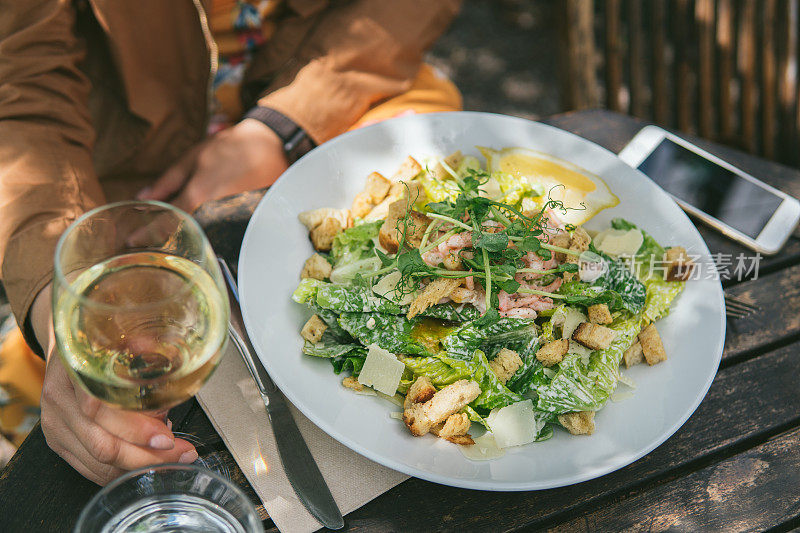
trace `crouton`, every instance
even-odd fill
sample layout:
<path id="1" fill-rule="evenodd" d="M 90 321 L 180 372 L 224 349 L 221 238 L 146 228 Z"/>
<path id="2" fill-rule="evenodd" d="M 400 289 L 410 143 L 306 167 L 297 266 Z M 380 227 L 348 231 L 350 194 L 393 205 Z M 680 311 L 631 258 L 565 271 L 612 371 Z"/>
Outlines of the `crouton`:
<path id="1" fill-rule="evenodd" d="M 572 412 L 563 414 L 558 416 L 559 423 L 573 435 L 590 435 L 594 433 L 595 427 L 594 419 L 595 413 L 594 411 L 583 411 L 579 412 Z"/>
<path id="2" fill-rule="evenodd" d="M 566 282 L 572 281 L 580 278 L 580 272 L 562 272 L 563 281 Z M 575 264 L 580 266 L 579 258 L 577 256 L 569 255 L 565 254 L 566 258 L 565 262 L 568 263 Z"/>
<path id="3" fill-rule="evenodd" d="M 471 437 L 470 435 L 457 435 L 459 436 L 442 437 L 446 440 L 455 444 L 462 445 L 474 445 L 475 441 Z"/>
<path id="4" fill-rule="evenodd" d="M 442 161 L 454 171 L 455 171 L 463 159 L 463 155 L 461 151 L 456 151 L 443 159 Z M 452 175 L 445 169 L 441 162 L 438 162 L 430 172 L 435 178 L 440 180 L 447 179 L 452 179 Z"/>
<path id="5" fill-rule="evenodd" d="M 358 392 L 362 391 L 366 388 L 353 376 L 347 376 L 342 381 L 342 385 L 347 388 L 351 389 Z"/>
<path id="6" fill-rule="evenodd" d="M 357 194 L 354 198 L 350 209 L 353 216 L 359 218 L 364 218 L 372 211 L 376 204 L 372 203 L 368 195 L 362 192 Z"/>
<path id="7" fill-rule="evenodd" d="M 548 343 L 541 348 L 536 353 L 536 357 L 545 367 L 549 367 L 559 363 L 563 360 L 563 356 L 567 353 L 569 347 L 569 343 L 568 339 L 560 339 Z"/>
<path id="8" fill-rule="evenodd" d="M 643 352 L 641 343 L 637 341 L 629 348 L 624 352 L 623 357 L 623 361 L 627 369 L 632 366 L 643 362 Z"/>
<path id="9" fill-rule="evenodd" d="M 365 218 L 366 221 L 373 221 L 385 219 L 388 214 L 389 206 L 400 199 L 406 201 L 406 205 L 413 205 L 417 200 L 421 193 L 420 185 L 416 182 L 392 182 L 389 193 L 384 200 L 379 203 Z"/>
<path id="10" fill-rule="evenodd" d="M 425 416 L 434 424 L 444 421 L 452 414 L 456 413 L 476 398 L 481 392 L 480 386 L 475 381 L 459 380 L 445 387 L 439 391 L 429 400 L 423 404 Z"/>
<path id="11" fill-rule="evenodd" d="M 413 435 L 419 436 L 429 432 L 432 426 L 445 421 L 450 415 L 454 414 L 476 398 L 482 392 L 479 386 L 475 381 L 459 380 L 447 386 L 435 393 L 431 399 L 424 403 L 415 403 L 404 410 L 403 420 Z"/>
<path id="12" fill-rule="evenodd" d="M 584 346 L 593 350 L 599 350 L 608 348 L 618 334 L 613 330 L 604 326 L 587 322 L 582 322 L 574 331 L 571 338 Z"/>
<path id="13" fill-rule="evenodd" d="M 446 297 L 455 289 L 460 286 L 461 280 L 453 278 L 437 278 L 426 286 L 411 304 L 406 318 L 410 319 L 423 312 L 429 307 L 438 303 L 442 298 Z"/>
<path id="14" fill-rule="evenodd" d="M 429 218 L 423 214 L 412 210 L 407 212 L 409 205 L 406 200 L 402 199 L 392 203 L 389 207 L 386 218 L 379 231 L 379 244 L 390 253 L 396 253 L 399 248 L 401 239 L 405 236 L 405 242 L 412 247 L 418 247 L 426 229 L 430 222 Z"/>
<path id="15" fill-rule="evenodd" d="M 301 274 L 301 278 L 309 278 L 323 280 L 329 277 L 332 271 L 332 266 L 324 257 L 317 253 L 314 253 L 305 263 Z"/>
<path id="16" fill-rule="evenodd" d="M 426 376 L 420 376 L 410 387 L 407 392 L 404 403 L 404 409 L 407 409 L 416 403 L 424 403 L 431 399 L 436 392 L 435 388 Z"/>
<path id="17" fill-rule="evenodd" d="M 424 414 L 424 404 L 417 403 L 403 410 L 403 421 L 413 436 L 421 436 L 427 434 L 430 430 L 432 423 L 430 419 Z"/>
<path id="18" fill-rule="evenodd" d="M 571 243 L 571 238 L 569 234 L 563 231 L 559 231 L 556 235 L 549 236 L 549 244 L 563 248 L 567 248 L 568 249 Z M 566 255 L 562 252 L 554 252 L 556 261 L 564 263 L 566 260 Z"/>
<path id="19" fill-rule="evenodd" d="M 471 424 L 467 414 L 463 413 L 455 413 L 447 418 L 445 422 L 437 424 L 431 427 L 430 432 L 437 436 L 444 438 L 459 436 L 467 433 Z"/>
<path id="20" fill-rule="evenodd" d="M 573 232 L 571 238 L 571 243 L 569 249 L 574 251 L 583 252 L 589 249 L 589 245 L 591 241 L 591 238 L 587 232 L 581 226 L 577 226 Z"/>
<path id="21" fill-rule="evenodd" d="M 508 381 L 523 364 L 522 360 L 517 352 L 504 347 L 489 363 L 492 370 L 497 376 L 499 381 L 504 384 Z"/>
<path id="22" fill-rule="evenodd" d="M 654 324 L 650 324 L 639 333 L 638 338 L 641 344 L 642 352 L 647 363 L 651 366 L 667 359 L 667 355 L 659 334 Z"/>
<path id="23" fill-rule="evenodd" d="M 688 280 L 694 267 L 694 263 L 690 259 L 684 247 L 676 246 L 666 250 L 663 259 L 666 267 L 665 278 L 668 281 L 684 281 Z"/>
<path id="24" fill-rule="evenodd" d="M 379 173 L 373 172 L 368 176 L 364 189 L 355 196 L 351 208 L 351 212 L 354 217 L 362 218 L 371 212 L 373 208 L 383 200 L 389 193 L 391 182 Z"/>
<path id="25" fill-rule="evenodd" d="M 301 336 L 310 342 L 315 343 L 319 342 L 322 336 L 328 327 L 327 325 L 318 315 L 314 314 L 306 323 L 301 330 Z"/>
<path id="26" fill-rule="evenodd" d="M 366 193 L 368 195 L 372 202 L 376 204 L 383 200 L 389 193 L 391 185 L 391 182 L 379 173 L 377 172 L 372 172 L 367 178 L 365 187 L 362 192 Z"/>
<path id="27" fill-rule="evenodd" d="M 345 228 L 352 226 L 352 217 L 348 209 L 321 208 L 300 213 L 298 216 L 299 221 L 310 231 L 322 224 L 324 220 L 331 218 L 336 219 L 344 229 Z"/>
<path id="28" fill-rule="evenodd" d="M 607 324 L 612 323 L 613 319 L 608 307 L 606 304 L 595 304 L 587 308 L 587 313 L 589 321 L 596 324 Z"/>
<path id="29" fill-rule="evenodd" d="M 409 181 L 416 177 L 422 170 L 421 166 L 412 156 L 408 156 L 392 177 L 391 180 L 396 182 L 401 181 Z"/>
<path id="30" fill-rule="evenodd" d="M 318 226 L 310 231 L 310 236 L 312 243 L 317 251 L 330 251 L 334 239 L 344 228 L 336 218 L 327 218 Z"/>

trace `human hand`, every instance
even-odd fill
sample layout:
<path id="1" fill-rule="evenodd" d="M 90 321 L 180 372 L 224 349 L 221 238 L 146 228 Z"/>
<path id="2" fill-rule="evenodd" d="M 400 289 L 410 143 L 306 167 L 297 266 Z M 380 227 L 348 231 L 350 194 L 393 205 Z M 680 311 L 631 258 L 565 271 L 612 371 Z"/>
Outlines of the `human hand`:
<path id="1" fill-rule="evenodd" d="M 192 444 L 182 439 L 175 439 L 169 425 L 157 418 L 140 413 L 115 409 L 101 402 L 73 384 L 56 350 L 48 308 L 50 287 L 38 295 L 31 312 L 32 324 L 39 340 L 48 355 L 41 402 L 41 426 L 48 445 L 80 473 L 93 482 L 103 485 L 127 471 L 153 464 L 172 462 L 192 463 L 198 456 Z"/>
<path id="2" fill-rule="evenodd" d="M 207 139 L 190 150 L 169 169 L 151 186 L 140 191 L 136 198 L 167 201 L 188 212 L 192 212 L 204 202 L 271 185 L 288 167 L 281 140 L 269 127 L 254 119 L 247 119 Z"/>

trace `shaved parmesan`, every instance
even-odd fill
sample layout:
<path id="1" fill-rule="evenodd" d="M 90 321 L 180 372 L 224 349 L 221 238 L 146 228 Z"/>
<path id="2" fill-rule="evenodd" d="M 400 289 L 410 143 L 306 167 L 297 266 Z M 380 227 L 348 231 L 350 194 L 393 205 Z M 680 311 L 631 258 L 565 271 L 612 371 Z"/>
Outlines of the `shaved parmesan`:
<path id="1" fill-rule="evenodd" d="M 569 344 L 568 353 L 576 354 L 580 357 L 583 364 L 588 365 L 592 350 L 586 347 L 575 341 L 570 339 Z"/>
<path id="2" fill-rule="evenodd" d="M 579 324 L 588 320 L 586 315 L 577 309 L 571 307 L 567 307 L 564 322 L 562 329 L 562 338 L 570 338 Z"/>
<path id="3" fill-rule="evenodd" d="M 398 420 L 402 420 L 403 418 L 403 413 L 402 411 L 398 411 L 396 412 L 390 412 L 389 415 L 390 418 Z"/>
<path id="4" fill-rule="evenodd" d="M 541 428 L 534 415 L 532 400 L 528 399 L 499 409 L 492 410 L 486 420 L 493 434 L 498 446 L 502 448 L 527 444 L 535 440 Z"/>
<path id="5" fill-rule="evenodd" d="M 417 295 L 418 291 L 411 292 L 406 294 L 398 295 L 396 290 L 401 278 L 401 274 L 399 269 L 388 274 L 379 280 L 372 288 L 373 292 L 400 305 L 409 305 L 414 301 Z"/>
<path id="6" fill-rule="evenodd" d="M 601 251 L 611 256 L 630 255 L 635 255 L 643 243 L 643 236 L 640 230 L 636 229 L 623 230 L 609 229 L 600 233 L 595 237 L 594 242 L 595 246 Z"/>
<path id="7" fill-rule="evenodd" d="M 396 393 L 405 365 L 397 359 L 395 355 L 388 351 L 381 348 L 375 344 L 371 344 L 368 348 L 368 353 L 358 378 L 358 382 L 363 385 L 372 387 L 377 391 L 387 395 L 392 396 Z"/>
<path id="8" fill-rule="evenodd" d="M 465 445 L 459 446 L 460 450 L 467 459 L 478 461 L 495 459 L 504 456 L 505 451 L 499 447 L 492 433 L 487 432 L 483 435 L 474 439 L 475 445 Z"/>

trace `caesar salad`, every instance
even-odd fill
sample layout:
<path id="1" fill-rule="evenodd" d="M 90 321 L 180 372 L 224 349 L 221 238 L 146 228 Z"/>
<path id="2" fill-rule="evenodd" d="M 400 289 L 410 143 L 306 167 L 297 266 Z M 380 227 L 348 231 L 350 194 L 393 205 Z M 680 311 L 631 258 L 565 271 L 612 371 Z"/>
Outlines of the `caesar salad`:
<path id="1" fill-rule="evenodd" d="M 348 209 L 321 208 L 299 214 L 316 251 L 305 263 L 293 300 L 310 308 L 313 314 L 301 330 L 304 355 L 329 359 L 335 374 L 345 374 L 342 385 L 361 394 L 380 395 L 402 409 L 391 413 L 417 438 L 430 434 L 462 446 L 475 460 L 496 457 L 506 448 L 549 439 L 558 425 L 574 435 L 589 435 L 595 431 L 594 413 L 605 406 L 619 383 L 632 384 L 620 371 L 620 365 L 656 364 L 668 358 L 654 322 L 665 316 L 694 268 L 684 247 L 665 247 L 635 223 L 617 217 L 602 231 L 589 233 L 581 224 L 619 201 L 599 177 L 549 155 L 521 148 L 480 149 L 487 163 L 459 152 L 421 164 L 410 155 L 389 179 L 374 171 Z M 475 423 L 485 430 L 479 439 L 469 433 Z"/>

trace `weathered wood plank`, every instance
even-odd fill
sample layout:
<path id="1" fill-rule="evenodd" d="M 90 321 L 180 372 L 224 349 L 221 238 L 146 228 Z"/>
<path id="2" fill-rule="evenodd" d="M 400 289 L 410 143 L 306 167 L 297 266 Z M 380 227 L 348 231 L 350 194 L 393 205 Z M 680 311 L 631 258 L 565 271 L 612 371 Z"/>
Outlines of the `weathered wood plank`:
<path id="1" fill-rule="evenodd" d="M 562 108 L 567 109 L 579 109 L 593 107 L 598 105 L 596 65 L 593 20 L 593 0 L 565 0 L 561 3 L 562 15 L 558 18 L 561 25 L 560 67 L 566 70 L 561 77 L 562 83 Z"/>
<path id="2" fill-rule="evenodd" d="M 652 90 L 653 112 L 654 122 L 667 127 L 669 119 L 669 91 L 670 81 L 668 75 L 666 29 L 667 24 L 665 0 L 654 0 L 650 3 L 651 13 L 651 53 L 653 84 Z"/>
<path id="3" fill-rule="evenodd" d="M 688 0 L 675 0 L 673 5 L 671 22 L 673 38 L 675 48 L 676 106 L 675 110 L 678 129 L 685 132 L 694 132 L 694 124 L 692 118 L 694 114 L 694 100 L 692 96 L 692 88 L 691 77 L 692 71 L 689 50 L 689 35 L 690 21 Z"/>
<path id="4" fill-rule="evenodd" d="M 731 0 L 719 0 L 717 6 L 717 20 L 716 41 L 718 73 L 719 77 L 718 90 L 719 114 L 719 139 L 726 143 L 733 143 L 735 134 L 735 121 L 736 111 L 733 100 L 732 87 L 734 67 L 733 12 Z"/>
<path id="5" fill-rule="evenodd" d="M 756 123 L 758 98 L 756 78 L 756 0 L 743 0 L 739 21 L 738 36 L 738 52 L 737 65 L 739 77 L 741 81 L 741 126 L 740 137 L 742 146 L 752 153 L 756 153 L 758 137 L 757 139 Z"/>
<path id="6" fill-rule="evenodd" d="M 713 101 L 714 59 L 714 0 L 696 0 L 695 7 L 695 21 L 698 37 L 698 74 L 699 104 L 698 108 L 699 118 L 699 131 L 701 136 L 708 138 L 714 138 L 714 114 L 715 106 Z"/>
<path id="7" fill-rule="evenodd" d="M 798 132 L 791 117 L 795 115 L 797 104 L 798 75 L 797 70 L 798 46 L 798 20 L 800 8 L 800 0 L 780 0 L 777 30 L 778 76 L 778 107 L 780 115 L 779 128 L 780 145 L 779 156 L 781 160 L 791 164 L 797 164 L 800 160 L 797 139 Z"/>
<path id="8" fill-rule="evenodd" d="M 620 0 L 605 0 L 605 7 L 604 17 L 605 25 L 604 35 L 605 49 L 605 62 L 604 66 L 605 78 L 606 104 L 609 109 L 616 111 L 624 111 L 621 100 L 622 84 L 622 57 L 620 11 Z"/>
<path id="9" fill-rule="evenodd" d="M 763 13 L 761 28 L 761 44 L 760 48 L 761 64 L 761 131 L 762 153 L 766 158 L 771 159 L 775 158 L 776 148 L 775 144 L 776 140 L 776 59 L 775 37 L 776 11 L 776 0 L 764 0 L 762 5 Z"/>
<path id="10" fill-rule="evenodd" d="M 761 531 L 777 526 L 797 516 L 800 511 L 800 454 L 796 453 L 800 442 L 800 430 L 796 429 L 756 447 L 670 483 L 597 509 L 551 529 L 562 532 L 648 530 L 656 531 L 677 530 L 742 532 Z"/>
<path id="11" fill-rule="evenodd" d="M 728 329 L 726 339 L 726 349 L 722 360 L 734 360 L 748 353 L 757 353 L 767 347 L 793 339 L 800 335 L 800 264 L 778 272 L 736 285 L 727 289 L 728 293 L 747 302 L 756 304 L 761 310 L 745 319 L 728 321 Z"/>
<path id="12" fill-rule="evenodd" d="M 648 95 L 648 88 L 645 79 L 645 39 L 643 33 L 645 29 L 642 22 L 642 15 L 643 3 L 639 0 L 629 0 L 628 5 L 629 65 L 630 85 L 630 114 L 642 118 L 646 118 L 646 107 Z"/>

